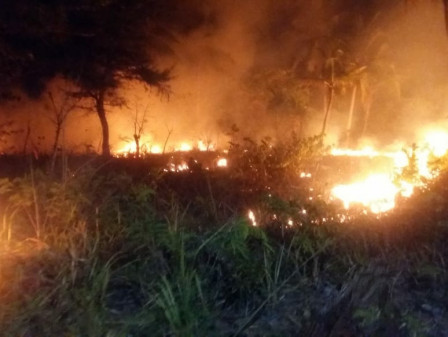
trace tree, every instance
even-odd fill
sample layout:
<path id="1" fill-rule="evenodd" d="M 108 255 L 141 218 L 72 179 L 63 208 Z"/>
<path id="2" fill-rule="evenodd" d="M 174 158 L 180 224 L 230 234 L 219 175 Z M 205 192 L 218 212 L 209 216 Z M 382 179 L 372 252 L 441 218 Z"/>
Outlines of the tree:
<path id="1" fill-rule="evenodd" d="M 135 107 L 135 112 L 133 122 L 134 126 L 134 130 L 133 137 L 135 144 L 135 157 L 138 158 L 140 157 L 141 147 L 141 142 L 140 144 L 142 134 L 143 134 L 145 124 L 147 123 L 147 115 L 149 108 L 149 104 L 146 104 L 146 105 L 141 113 L 139 107 L 139 106 L 136 102 Z"/>
<path id="2" fill-rule="evenodd" d="M 155 86 L 161 91 L 167 91 L 166 83 L 170 79 L 168 70 L 158 70 L 154 65 L 151 53 L 154 52 L 148 47 L 155 29 L 154 22 L 148 22 L 147 18 L 152 18 L 154 9 L 150 2 L 142 0 L 132 0 L 130 1 L 109 1 L 106 5 L 96 4 L 82 13 L 77 13 L 79 22 L 88 22 L 88 24 L 76 25 L 73 30 L 88 29 L 83 36 L 76 35 L 73 40 L 66 44 L 68 58 L 66 62 L 66 68 L 62 70 L 64 76 L 79 83 L 79 95 L 93 100 L 94 107 L 101 123 L 102 133 L 102 155 L 110 156 L 109 131 L 105 105 L 107 101 L 114 105 L 123 102 L 114 94 L 124 81 L 136 80 L 150 86 Z"/>
<path id="3" fill-rule="evenodd" d="M 201 23 L 201 16 L 194 12 L 189 0 L 94 0 L 52 0 L 46 1 L 18 0 L 13 3 L 7 0 L 0 0 L 0 46 L 3 50 L 0 54 L 0 75 L 6 75 L 0 82 L 0 90 L 14 86 L 24 90 L 29 96 L 36 97 L 42 94 L 48 81 L 58 75 L 78 85 L 77 96 L 91 100 L 101 123 L 102 133 L 102 153 L 106 156 L 110 155 L 109 132 L 105 103 L 118 104 L 124 101 L 117 96 L 117 89 L 126 81 L 138 81 L 148 86 L 155 87 L 161 92 L 167 92 L 170 70 L 157 67 L 154 54 L 170 51 L 169 44 L 174 41 L 174 33 L 183 33 Z"/>
<path id="4" fill-rule="evenodd" d="M 55 127 L 55 136 L 52 148 L 51 172 L 54 172 L 54 170 L 58 153 L 60 141 L 64 131 L 66 121 L 69 115 L 76 109 L 79 102 L 79 98 L 73 96 L 70 91 L 64 88 L 56 88 L 55 92 L 56 94 L 56 98 L 52 91 L 48 91 L 48 97 L 52 114 L 50 118 Z"/>
<path id="5" fill-rule="evenodd" d="M 253 70 L 246 80 L 245 91 L 249 92 L 250 96 L 250 101 L 262 106 L 274 117 L 274 128 L 278 139 L 282 138 L 287 130 L 302 133 L 305 120 L 310 109 L 310 83 L 303 81 L 298 81 L 294 72 L 289 69 L 274 68 L 265 70 L 259 69 Z M 300 130 L 293 130 L 296 124 L 300 124 Z M 287 122 L 280 126 L 279 121 Z"/>

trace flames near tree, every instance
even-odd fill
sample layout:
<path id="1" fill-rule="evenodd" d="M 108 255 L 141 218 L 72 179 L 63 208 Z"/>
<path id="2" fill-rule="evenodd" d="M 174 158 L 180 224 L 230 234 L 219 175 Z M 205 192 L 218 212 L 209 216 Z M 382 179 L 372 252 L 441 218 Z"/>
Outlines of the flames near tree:
<path id="1" fill-rule="evenodd" d="M 442 169 L 441 158 L 445 156 L 448 150 L 448 132 L 437 130 L 435 131 L 427 131 L 422 137 L 420 143 L 409 146 L 401 145 L 396 145 L 394 150 L 390 148 L 386 151 L 377 150 L 372 147 L 365 147 L 359 150 L 339 148 L 335 147 L 329 149 L 328 153 L 322 152 L 321 156 L 339 157 L 350 161 L 351 156 L 361 161 L 365 159 L 370 162 L 378 162 L 372 166 L 349 169 L 355 177 L 344 177 L 345 181 L 342 185 L 334 182 L 341 178 L 335 174 L 328 181 L 335 186 L 329 186 L 329 191 L 324 191 L 331 200 L 336 199 L 341 201 L 347 210 L 350 206 L 363 205 L 367 211 L 377 214 L 389 211 L 395 207 L 397 198 L 407 198 L 411 196 L 415 188 L 424 188 L 428 182 L 437 177 Z M 194 155 L 194 151 L 199 152 L 209 152 L 217 156 L 212 164 L 206 163 L 205 170 L 228 167 L 228 159 L 221 156 L 228 156 L 228 150 L 216 153 L 214 144 L 205 145 L 202 141 L 198 141 L 196 146 L 183 142 L 173 149 L 179 158 Z M 137 155 L 135 143 L 127 143 L 118 150 L 114 155 L 131 157 Z M 180 159 L 177 164 L 167 163 L 166 171 L 178 172 L 190 170 L 189 163 L 184 159 Z M 295 176 L 301 179 L 320 178 L 318 169 L 314 173 L 306 172 L 299 172 L 299 167 L 292 166 L 288 169 L 296 169 Z M 161 154 L 161 145 L 149 143 L 140 154 Z M 249 146 L 242 151 L 250 157 L 250 151 L 258 151 L 259 149 Z M 247 170 L 255 169 L 256 161 L 248 163 Z M 266 189 L 276 190 L 276 186 L 267 181 Z M 278 154 L 274 152 L 265 154 L 274 160 Z M 190 158 L 190 165 L 204 164 Z M 249 211 L 249 218 L 255 223 L 253 211 Z M 284 158 L 279 157 L 277 165 L 282 166 Z M 337 171 L 341 169 L 334 165 L 333 170 Z M 267 144 L 267 148 L 274 146 Z M 251 174 L 249 171 L 243 174 Z M 236 161 L 240 160 L 235 156 Z"/>
<path id="2" fill-rule="evenodd" d="M 448 99 L 448 0 L 259 0 L 255 1 L 213 0 L 16 0 L 0 0 L 0 335 L 6 337 L 153 336 L 157 337 L 302 336 L 385 336 L 389 337 L 447 336 L 448 274 L 446 270 L 448 229 Z"/>

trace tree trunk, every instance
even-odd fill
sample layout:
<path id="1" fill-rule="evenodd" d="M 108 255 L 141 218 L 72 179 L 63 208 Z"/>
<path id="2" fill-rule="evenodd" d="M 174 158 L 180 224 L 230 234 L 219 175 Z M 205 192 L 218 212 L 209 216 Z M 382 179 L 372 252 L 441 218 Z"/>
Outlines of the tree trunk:
<path id="1" fill-rule="evenodd" d="M 26 155 L 27 151 L 28 143 L 30 136 L 31 130 L 30 126 L 30 122 L 28 121 L 25 137 L 24 141 L 23 150 L 22 149 L 23 155 Z"/>
<path id="2" fill-rule="evenodd" d="M 100 120 L 102 131 L 102 155 L 108 157 L 112 154 L 110 153 L 109 134 L 109 129 L 104 106 L 104 101 L 105 91 L 101 89 L 95 97 L 96 108 L 98 116 Z"/>
<path id="3" fill-rule="evenodd" d="M 325 109 L 325 113 L 323 123 L 322 125 L 321 136 L 324 136 L 325 134 L 329 116 L 332 107 L 334 92 L 333 83 L 330 83 L 329 86 L 328 90 L 329 92 L 328 100 Z M 327 94 L 327 89 L 325 92 L 325 98 Z"/>
<path id="4" fill-rule="evenodd" d="M 346 132 L 346 145 L 347 147 L 351 145 L 351 132 L 352 128 L 354 111 L 356 98 L 357 90 L 357 85 L 355 84 L 353 88 L 348 118 Z"/>
<path id="5" fill-rule="evenodd" d="M 59 142 L 60 136 L 62 129 L 62 122 L 58 120 L 57 121 L 56 123 L 55 138 L 52 151 L 52 155 L 50 171 L 52 173 L 54 173 L 54 169 L 55 167 L 58 149 Z"/>
<path id="6" fill-rule="evenodd" d="M 369 119 L 370 117 L 372 102 L 372 97 L 373 96 L 369 95 L 364 103 L 364 118 L 362 131 L 361 136 L 361 138 L 364 137 L 367 131 Z"/>
<path id="7" fill-rule="evenodd" d="M 62 128 L 62 123 L 59 121 L 56 122 L 55 137 L 52 148 L 52 153 L 54 154 L 57 150 L 59 143 L 60 135 Z"/>
<path id="8" fill-rule="evenodd" d="M 328 100 L 326 105 L 325 108 L 325 112 L 321 133 L 321 137 L 323 138 L 325 134 L 329 116 L 332 107 L 334 92 L 334 59 L 330 59 L 331 74 L 330 83 L 328 84 L 329 94 Z M 327 96 L 327 90 L 325 90 L 325 99 Z"/>
<path id="9" fill-rule="evenodd" d="M 135 154 L 136 158 L 139 158 L 140 156 L 140 135 L 134 134 L 134 139 L 136 146 L 136 150 Z"/>

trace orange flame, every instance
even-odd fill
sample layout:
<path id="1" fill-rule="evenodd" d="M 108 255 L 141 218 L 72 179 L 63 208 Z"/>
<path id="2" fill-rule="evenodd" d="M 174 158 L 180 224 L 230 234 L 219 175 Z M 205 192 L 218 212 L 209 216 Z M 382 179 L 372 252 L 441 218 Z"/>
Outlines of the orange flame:
<path id="1" fill-rule="evenodd" d="M 410 153 L 403 150 L 388 152 L 384 152 L 378 151 L 370 147 L 359 150 L 341 149 L 332 149 L 331 154 L 335 156 L 356 156 L 375 157 L 380 156 L 392 158 L 394 163 L 394 170 L 388 174 L 376 172 L 369 172 L 367 178 L 362 181 L 358 181 L 348 184 L 337 185 L 331 190 L 331 194 L 342 201 L 347 210 L 352 204 L 361 204 L 370 209 L 371 213 L 380 213 L 389 211 L 395 207 L 395 199 L 399 194 L 405 197 L 410 197 L 413 193 L 415 187 L 424 185 L 421 178 L 432 179 L 437 177 L 438 173 L 430 169 L 430 159 L 433 157 L 440 157 L 444 155 L 448 152 L 448 133 L 443 131 L 438 130 L 425 133 L 423 147 L 414 147 Z M 415 165 L 415 175 L 419 178 L 414 181 L 410 181 L 400 178 L 400 174 L 411 164 Z M 414 163 L 410 163 L 413 159 Z"/>
<path id="2" fill-rule="evenodd" d="M 389 176 L 382 174 L 372 174 L 363 181 L 352 183 L 353 184 L 335 186 L 332 190 L 333 195 L 343 201 L 345 209 L 348 209 L 352 203 L 360 203 L 369 208 L 374 213 L 378 213 L 385 212 L 395 207 L 395 197 L 399 190 L 392 181 Z"/>

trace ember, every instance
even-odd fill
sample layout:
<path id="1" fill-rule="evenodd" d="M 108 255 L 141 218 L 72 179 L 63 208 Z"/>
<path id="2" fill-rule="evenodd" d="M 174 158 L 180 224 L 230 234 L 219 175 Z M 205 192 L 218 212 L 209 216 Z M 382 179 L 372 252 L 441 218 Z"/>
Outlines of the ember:
<path id="1" fill-rule="evenodd" d="M 257 226 L 257 224 L 255 216 L 252 210 L 249 210 L 248 214 L 248 218 L 249 218 L 253 226 Z"/>
<path id="2" fill-rule="evenodd" d="M 228 163 L 227 164 L 227 159 L 225 158 L 221 158 L 219 159 L 218 159 L 217 163 L 217 167 L 227 167 Z"/>

